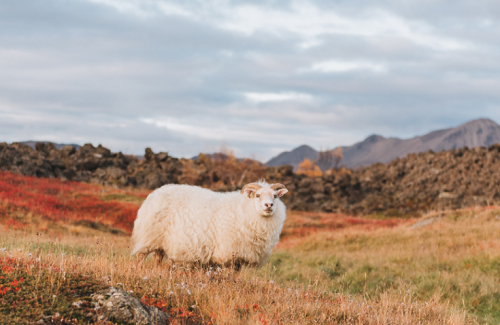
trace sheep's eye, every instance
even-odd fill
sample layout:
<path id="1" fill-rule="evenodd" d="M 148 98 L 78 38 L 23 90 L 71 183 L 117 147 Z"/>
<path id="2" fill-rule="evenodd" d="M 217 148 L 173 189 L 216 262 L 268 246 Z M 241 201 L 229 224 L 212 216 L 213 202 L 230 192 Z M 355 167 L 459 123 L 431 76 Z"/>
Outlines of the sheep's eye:
<path id="1" fill-rule="evenodd" d="M 259 198 L 260 196 L 260 194 L 256 194 L 256 197 Z"/>
<path id="2" fill-rule="evenodd" d="M 277 198 L 278 197 L 277 194 L 274 194 L 274 198 Z"/>

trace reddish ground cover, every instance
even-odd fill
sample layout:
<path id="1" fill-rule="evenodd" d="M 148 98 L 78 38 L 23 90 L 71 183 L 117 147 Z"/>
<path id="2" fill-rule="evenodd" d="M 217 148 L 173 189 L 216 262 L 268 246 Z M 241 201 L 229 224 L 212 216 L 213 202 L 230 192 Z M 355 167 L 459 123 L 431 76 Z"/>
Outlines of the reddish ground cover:
<path id="1" fill-rule="evenodd" d="M 109 201 L 102 200 L 99 195 L 104 192 L 112 194 L 113 190 L 107 190 L 97 185 L 74 182 L 66 182 L 56 179 L 29 177 L 0 171 L 0 222 L 10 228 L 19 229 L 28 226 L 27 215 L 44 219 L 55 222 L 66 222 L 87 221 L 93 223 L 100 223 L 131 232 L 138 208 L 138 204 L 113 200 Z M 126 192 L 125 191 L 114 190 L 114 192 Z"/>
<path id="2" fill-rule="evenodd" d="M 304 212 L 290 211 L 282 231 L 281 237 L 302 237 L 320 231 L 328 231 L 345 228 L 359 228 L 369 230 L 380 228 L 391 228 L 402 223 L 408 222 L 408 219 L 395 218 L 391 219 L 374 219 L 359 217 L 355 217 L 343 214 L 331 213 L 324 213 Z"/>
<path id="3" fill-rule="evenodd" d="M 309 212 L 289 211 L 281 233 L 281 237 L 278 248 L 290 248 L 302 242 L 309 235 L 319 232 L 334 232 L 343 229 L 347 229 L 355 231 L 370 231 L 382 228 L 391 228 L 404 223 L 408 223 L 413 221 L 413 219 L 392 218 L 393 219 L 372 219 L 364 217 L 357 217 L 336 213 L 321 213 Z"/>
<path id="4" fill-rule="evenodd" d="M 148 195 L 149 191 L 128 191 L 84 183 L 63 181 L 56 179 L 29 177 L 0 171 L 0 222 L 12 229 L 21 229 L 31 222 L 26 216 L 30 215 L 54 222 L 69 223 L 78 223 L 94 227 L 97 223 L 121 229 L 128 233 L 132 231 L 140 201 Z M 282 238 L 303 237 L 319 231 L 329 231 L 344 228 L 357 228 L 370 229 L 392 227 L 406 221 L 402 219 L 389 219 L 383 220 L 354 217 L 342 214 L 328 213 L 298 212 L 290 211 L 282 232 Z M 139 199 L 132 202 L 127 202 L 123 200 L 104 200 L 103 197 L 113 198 L 115 196 L 119 198 L 125 196 Z"/>

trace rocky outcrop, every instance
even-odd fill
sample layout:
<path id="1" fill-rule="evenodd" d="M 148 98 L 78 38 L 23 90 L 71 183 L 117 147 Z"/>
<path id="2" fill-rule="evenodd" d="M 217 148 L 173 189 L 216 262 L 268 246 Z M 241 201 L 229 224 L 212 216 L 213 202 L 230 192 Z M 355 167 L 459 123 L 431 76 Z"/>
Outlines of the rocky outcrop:
<path id="1" fill-rule="evenodd" d="M 249 159 L 239 160 L 233 157 L 220 161 L 215 161 L 202 153 L 195 160 L 171 157 L 167 152 L 154 153 L 149 147 L 145 149 L 144 159 L 139 159 L 133 156 L 124 155 L 120 152 L 114 154 L 108 149 L 100 145 L 95 147 L 91 144 L 86 144 L 77 149 L 72 146 L 64 146 L 59 150 L 51 143 L 37 143 L 34 150 L 29 146 L 19 143 L 10 144 L 0 143 L 0 170 L 13 172 L 29 176 L 56 178 L 73 181 L 78 181 L 123 187 L 129 186 L 150 189 L 154 189 L 166 184 L 188 184 L 206 187 L 222 191 L 233 190 L 244 185 L 244 181 L 251 182 L 264 176 L 265 167 L 255 161 Z"/>
<path id="2" fill-rule="evenodd" d="M 221 191 L 235 190 L 247 183 L 263 177 L 269 182 L 280 182 L 287 186 L 289 193 L 282 198 L 289 209 L 307 211 L 342 212 L 353 214 L 382 214 L 395 216 L 429 210 L 500 204 L 500 145 L 494 145 L 488 148 L 480 147 L 472 149 L 465 148 L 435 153 L 431 151 L 410 155 L 401 159 L 396 159 L 387 164 L 377 164 L 358 170 L 343 169 L 331 171 L 322 177 L 313 178 L 295 174 L 292 166 L 264 167 L 252 160 L 237 160 L 233 158 L 222 161 L 215 161 L 202 154 L 194 160 L 173 158 L 164 152 L 155 154 L 150 148 L 146 149 L 143 160 L 110 151 L 100 145 L 96 147 L 87 144 L 77 149 L 69 145 L 58 150 L 51 144 L 38 143 L 35 150 L 25 145 L 17 143 L 10 144 L 0 143 L 0 170 L 41 177 L 56 177 L 69 180 L 112 185 L 120 187 L 130 186 L 150 189 L 154 189 L 168 183 L 197 185 Z"/>
<path id="3" fill-rule="evenodd" d="M 500 204 L 500 145 L 494 145 L 488 148 L 479 147 L 472 149 L 465 148 L 435 153 L 431 151 L 418 154 L 411 154 L 404 158 L 394 160 L 387 164 L 376 164 L 367 168 L 356 170 L 342 169 L 320 178 L 309 178 L 293 174 L 290 168 L 281 167 L 268 169 L 266 178 L 270 181 L 282 181 L 291 191 L 284 198 L 289 208 L 308 211 L 343 212 L 354 214 L 364 214 L 381 213 L 393 216 L 429 210 Z"/>
<path id="4" fill-rule="evenodd" d="M 23 174 L 28 176 L 47 177 L 51 178 L 55 177 L 68 180 L 119 186 L 120 187 L 130 186 L 153 189 L 167 183 L 178 183 L 178 177 L 182 172 L 182 164 L 176 159 L 163 152 L 155 154 L 148 147 L 144 160 L 140 160 L 133 156 L 127 156 L 120 153 L 113 153 L 108 149 L 100 145 L 96 148 L 91 144 L 86 144 L 78 149 L 71 146 L 65 146 L 58 150 L 52 143 L 37 143 L 35 151 L 29 146 L 19 143 L 9 145 L 0 142 L 0 170 Z"/>
<path id="5" fill-rule="evenodd" d="M 169 324 L 170 315 L 152 306 L 148 306 L 142 303 L 136 298 L 121 289 L 113 287 L 108 288 L 92 295 L 92 301 L 94 302 L 98 317 L 98 321 L 103 320 L 107 320 L 113 323 L 124 324 L 149 325 L 165 325 Z"/>

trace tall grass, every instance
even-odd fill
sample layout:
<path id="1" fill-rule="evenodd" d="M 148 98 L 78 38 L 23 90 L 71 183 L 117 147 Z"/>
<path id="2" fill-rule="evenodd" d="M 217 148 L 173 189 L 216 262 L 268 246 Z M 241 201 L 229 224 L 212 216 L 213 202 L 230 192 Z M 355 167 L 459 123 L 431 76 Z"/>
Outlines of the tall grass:
<path id="1" fill-rule="evenodd" d="M 291 238 L 288 242 L 286 237 L 271 257 L 270 264 L 276 277 L 285 281 L 297 281 L 301 283 L 309 283 L 311 279 L 318 279 L 329 290 L 341 290 L 357 295 L 367 295 L 374 298 L 379 297 L 391 290 L 410 290 L 414 298 L 420 301 L 425 301 L 439 294 L 441 300 L 453 306 L 465 308 L 469 313 L 490 324 L 498 324 L 500 320 L 500 238 L 500 209 L 472 209 L 443 213 L 441 218 L 437 218 L 434 223 L 426 227 L 415 229 L 404 223 L 399 226 L 367 229 L 362 227 L 352 227 L 317 233 L 301 239 Z M 437 217 L 439 213 L 431 213 L 427 218 Z"/>
<path id="2" fill-rule="evenodd" d="M 498 232 L 500 225 L 495 210 L 487 211 L 453 211 L 426 228 L 414 229 L 407 227 L 412 220 L 389 226 L 382 224 L 368 226 L 360 222 L 351 222 L 333 231 L 316 230 L 303 236 L 285 236 L 266 266 L 261 270 L 248 269 L 238 272 L 228 269 L 196 269 L 165 263 L 158 268 L 149 260 L 142 266 L 137 265 L 134 258 L 129 256 L 130 249 L 127 237 L 95 232 L 93 236 L 69 233 L 62 236 L 5 230 L 1 233 L 0 247 L 4 248 L 3 255 L 27 260 L 39 258 L 46 265 L 55 265 L 60 269 L 59 273 L 70 272 L 91 275 L 95 279 L 109 285 L 120 286 L 143 300 L 175 315 L 180 323 L 253 324 L 315 324 L 319 323 L 328 324 L 440 324 L 497 323 L 498 264 Z M 335 219 L 341 223 L 342 217 L 324 216 Z M 316 222 L 327 222 L 313 216 Z M 308 216 L 298 215 L 291 218 L 304 218 Z"/>
<path id="3" fill-rule="evenodd" d="M 148 261 L 143 265 L 137 265 L 134 259 L 129 256 L 128 242 L 125 238 L 109 235 L 94 237 L 70 235 L 57 242 L 45 235 L 16 234 L 3 232 L 0 245 L 6 249 L 0 254 L 13 260 L 36 261 L 46 266 L 32 270 L 36 274 L 56 273 L 52 278 L 53 286 L 45 288 L 44 297 L 58 296 L 69 284 L 63 279 L 71 274 L 91 275 L 94 280 L 120 287 L 148 303 L 173 314 L 179 324 L 319 324 L 461 324 L 472 324 L 477 323 L 463 311 L 443 301 L 442 294 L 436 293 L 424 300 L 419 300 L 409 286 L 386 290 L 376 297 L 365 293 L 353 294 L 340 285 L 333 288 L 325 284 L 321 276 L 314 276 L 306 282 L 282 279 L 271 264 L 261 270 L 245 269 L 240 272 L 229 269 L 201 269 L 165 264 L 159 268 Z M 59 314 L 65 315 L 70 313 L 61 308 L 61 302 L 55 303 Z M 11 273 L 13 277 L 22 272 L 21 268 Z M 82 297 L 75 297 L 74 301 L 80 301 Z M 20 290 L 30 290 L 22 285 Z M 45 306 L 44 310 L 50 310 L 50 306 Z"/>

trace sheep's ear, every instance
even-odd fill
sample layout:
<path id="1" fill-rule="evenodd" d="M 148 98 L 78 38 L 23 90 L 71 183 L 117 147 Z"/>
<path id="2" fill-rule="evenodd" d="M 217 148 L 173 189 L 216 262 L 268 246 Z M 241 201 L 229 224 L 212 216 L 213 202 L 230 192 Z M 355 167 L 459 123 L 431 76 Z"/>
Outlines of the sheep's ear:
<path id="1" fill-rule="evenodd" d="M 255 194 L 256 193 L 255 189 L 251 188 L 247 188 L 242 191 L 250 198 L 252 198 Z"/>
<path id="2" fill-rule="evenodd" d="M 285 188 L 283 189 L 281 189 L 276 192 L 279 198 L 280 197 L 281 197 L 289 191 Z"/>
<path id="3" fill-rule="evenodd" d="M 251 184 L 247 184 L 242 188 L 241 193 L 242 194 L 244 193 L 250 198 L 254 196 L 255 192 L 256 192 L 262 187 L 258 184 L 254 183 L 249 183 Z"/>

